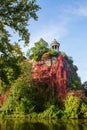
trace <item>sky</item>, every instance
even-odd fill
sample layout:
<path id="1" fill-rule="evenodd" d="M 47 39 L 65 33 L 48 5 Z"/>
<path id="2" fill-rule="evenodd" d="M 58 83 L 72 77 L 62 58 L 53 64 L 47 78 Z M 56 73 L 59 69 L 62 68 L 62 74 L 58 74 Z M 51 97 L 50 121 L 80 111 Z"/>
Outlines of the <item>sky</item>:
<path id="1" fill-rule="evenodd" d="M 37 12 L 38 18 L 37 22 L 32 19 L 30 20 L 29 25 L 29 31 L 31 35 L 30 34 L 30 39 L 29 48 L 33 46 L 35 42 L 39 41 L 40 38 L 42 38 L 51 45 L 50 44 L 55 38 L 60 44 L 60 51 L 64 51 L 67 55 L 72 57 L 75 65 L 77 65 L 78 69 L 78 74 L 81 79 L 82 82 L 87 81 L 87 0 L 37 0 L 37 4 L 42 8 Z M 22 48 L 25 53 L 27 50 L 27 48 Z"/>

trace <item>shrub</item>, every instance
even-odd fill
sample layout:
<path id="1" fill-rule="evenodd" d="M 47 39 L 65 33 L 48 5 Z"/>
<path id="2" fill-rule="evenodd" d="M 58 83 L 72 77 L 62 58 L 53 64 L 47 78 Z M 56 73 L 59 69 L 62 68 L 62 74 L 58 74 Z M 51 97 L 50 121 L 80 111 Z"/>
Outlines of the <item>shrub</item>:
<path id="1" fill-rule="evenodd" d="M 87 104 L 83 102 L 82 102 L 80 110 L 79 118 L 87 118 Z"/>
<path id="2" fill-rule="evenodd" d="M 79 114 L 79 110 L 81 102 L 81 100 L 72 93 L 68 94 L 68 95 L 65 101 L 65 105 L 64 116 L 66 118 L 78 118 Z"/>
<path id="3" fill-rule="evenodd" d="M 21 64 L 21 73 L 20 77 L 16 80 L 14 84 L 12 85 L 11 90 L 8 96 L 6 104 L 3 106 L 4 112 L 8 114 L 17 113 L 28 113 L 32 111 L 33 111 L 34 107 L 33 108 L 32 103 L 33 97 L 32 97 L 34 92 L 33 89 L 34 88 L 33 85 L 31 73 L 32 69 L 31 65 L 29 63 L 25 62 L 26 63 Z"/>
<path id="4" fill-rule="evenodd" d="M 62 112 L 63 114 L 62 110 L 61 110 L 57 107 L 55 105 L 51 105 L 48 109 L 46 109 L 43 113 L 39 114 L 39 118 L 59 118 L 57 117 L 61 118 L 62 116 Z"/>

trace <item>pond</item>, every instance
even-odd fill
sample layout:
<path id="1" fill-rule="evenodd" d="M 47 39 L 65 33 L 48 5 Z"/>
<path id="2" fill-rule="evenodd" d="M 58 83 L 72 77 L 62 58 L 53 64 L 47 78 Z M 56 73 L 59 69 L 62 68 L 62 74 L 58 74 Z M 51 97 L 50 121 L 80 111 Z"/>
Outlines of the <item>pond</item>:
<path id="1" fill-rule="evenodd" d="M 87 122 L 86 118 L 85 120 L 40 120 L 42 121 L 38 120 L 40 121 L 34 120 L 32 121 L 20 119 L 19 120 L 17 119 L 13 120 L 9 119 L 4 119 L 6 120 L 0 120 L 0 130 L 87 130 Z"/>

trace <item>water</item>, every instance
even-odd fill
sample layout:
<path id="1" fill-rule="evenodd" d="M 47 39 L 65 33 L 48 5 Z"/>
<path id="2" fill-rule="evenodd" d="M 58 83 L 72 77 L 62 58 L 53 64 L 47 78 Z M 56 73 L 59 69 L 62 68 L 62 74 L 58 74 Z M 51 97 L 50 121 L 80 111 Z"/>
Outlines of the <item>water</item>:
<path id="1" fill-rule="evenodd" d="M 31 121 L 20 119 L 19 120 L 17 119 L 13 120 L 9 119 L 10 120 L 0 120 L 0 130 L 87 130 L 87 122 L 86 118 L 85 120 L 45 120 L 41 121 L 43 120 L 39 121 L 35 120 L 36 121 Z"/>

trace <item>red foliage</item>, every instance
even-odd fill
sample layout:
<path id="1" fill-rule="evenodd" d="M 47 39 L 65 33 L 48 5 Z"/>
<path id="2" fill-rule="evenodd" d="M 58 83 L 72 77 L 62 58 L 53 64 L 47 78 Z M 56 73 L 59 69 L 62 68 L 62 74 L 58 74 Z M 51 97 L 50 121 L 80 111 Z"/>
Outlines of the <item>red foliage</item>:
<path id="1" fill-rule="evenodd" d="M 7 97 L 9 93 L 10 89 L 8 89 L 5 93 L 4 95 L 0 95 L 0 100 L 1 104 L 5 104 L 7 99 Z"/>
<path id="2" fill-rule="evenodd" d="M 67 85 L 67 67 L 65 67 L 65 64 L 64 57 L 61 55 L 57 57 L 56 62 L 56 63 L 51 66 L 52 65 L 48 66 L 44 61 L 39 62 L 34 65 L 33 73 L 33 77 L 34 81 L 38 82 L 37 83 L 41 82 L 43 83 L 47 83 L 48 85 L 56 88 L 56 92 L 57 96 L 61 99 L 64 99 L 66 95 Z"/>
<path id="3" fill-rule="evenodd" d="M 67 90 L 67 70 L 68 70 L 65 64 L 66 64 L 65 62 L 65 58 L 61 55 L 56 58 L 56 63 L 52 65 L 48 66 L 45 61 L 41 61 L 34 64 L 33 70 L 33 74 L 32 75 L 34 80 L 37 84 L 40 83 L 44 83 L 48 84 L 48 86 L 54 87 L 56 89 L 56 93 L 57 97 L 61 99 L 61 100 L 65 98 Z M 3 104 L 7 103 L 6 102 L 7 97 L 10 90 L 9 88 L 7 92 L 6 90 L 6 93 L 2 96 L 0 96 L 0 102 Z"/>
<path id="4" fill-rule="evenodd" d="M 34 65 L 33 74 L 33 79 L 38 82 L 43 82 L 43 81 L 47 83 L 47 81 L 48 83 L 50 79 L 49 78 L 50 66 L 45 65 L 44 62 L 39 62 Z"/>
<path id="5" fill-rule="evenodd" d="M 3 98 L 0 94 L 0 102 L 2 105 L 3 101 Z"/>

